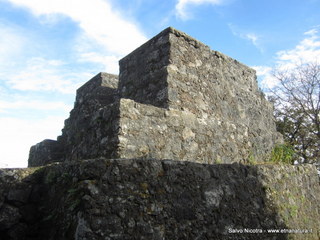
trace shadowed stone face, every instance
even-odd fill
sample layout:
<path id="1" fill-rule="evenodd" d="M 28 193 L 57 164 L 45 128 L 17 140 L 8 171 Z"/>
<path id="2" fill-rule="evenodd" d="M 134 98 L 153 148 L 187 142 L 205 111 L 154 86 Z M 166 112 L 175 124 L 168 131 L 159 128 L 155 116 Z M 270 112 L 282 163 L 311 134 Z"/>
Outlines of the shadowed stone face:
<path id="1" fill-rule="evenodd" d="M 282 165 L 204 164 L 166 160 L 144 159 L 95 159 L 54 164 L 34 169 L 0 169 L 0 239 L 9 240 L 26 239 L 30 240 L 83 239 L 97 240 L 114 239 L 124 240 L 139 239 L 157 240 L 162 239 L 240 239 L 247 240 L 266 239 L 319 240 L 320 213 L 319 208 L 320 188 L 316 168 L 311 165 L 300 166 Z M 278 234 L 266 233 L 270 229 L 300 229 L 307 233 L 290 234 L 286 233 Z"/>
<path id="2" fill-rule="evenodd" d="M 281 141 L 281 137 L 276 131 L 271 104 L 265 100 L 258 88 L 256 78 L 255 71 L 233 59 L 211 49 L 207 46 L 181 32 L 172 28 L 168 28 L 125 57 L 120 62 L 119 83 L 117 76 L 102 72 L 85 84 L 78 90 L 74 109 L 70 112 L 70 117 L 65 123 L 62 136 L 58 138 L 58 143 L 64 148 L 64 155 L 60 161 L 66 161 L 100 157 L 115 158 L 146 158 L 184 160 L 208 163 L 213 163 L 218 160 L 222 162 L 238 162 L 252 156 L 262 160 L 268 155 L 275 143 Z"/>
<path id="3" fill-rule="evenodd" d="M 54 162 L 61 161 L 61 158 L 65 157 L 64 156 L 64 150 L 60 143 L 56 142 L 58 141 L 52 140 L 47 139 L 31 147 L 29 155 L 29 158 L 28 163 L 29 167 L 41 166 Z"/>
<path id="4" fill-rule="evenodd" d="M 153 105 L 159 107 L 168 108 L 168 73 L 167 68 L 170 63 L 170 51 L 171 47 L 169 39 L 169 29 L 167 29 L 122 59 L 120 61 L 119 89 L 120 93 L 123 98 L 128 98 L 140 103 Z"/>

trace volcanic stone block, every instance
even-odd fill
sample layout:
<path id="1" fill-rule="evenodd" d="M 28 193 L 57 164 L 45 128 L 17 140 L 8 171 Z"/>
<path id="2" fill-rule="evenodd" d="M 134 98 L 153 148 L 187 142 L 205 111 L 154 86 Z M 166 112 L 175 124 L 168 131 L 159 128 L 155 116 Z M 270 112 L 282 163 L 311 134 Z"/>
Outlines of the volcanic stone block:
<path id="1" fill-rule="evenodd" d="M 117 90 L 118 82 L 118 76 L 106 73 L 99 73 L 77 90 L 76 100 L 74 105 L 74 109 L 70 112 L 70 117 L 65 121 L 65 125 L 62 131 L 62 136 L 59 136 L 57 141 L 51 140 L 47 140 L 32 147 L 30 151 L 29 160 L 29 167 L 34 166 L 39 166 L 58 161 L 81 159 L 86 158 L 102 156 L 112 156 L 116 148 L 114 145 L 117 140 L 110 136 L 117 136 L 113 133 L 116 127 L 119 95 Z M 105 147 L 100 147 L 106 145 Z"/>
<path id="2" fill-rule="evenodd" d="M 233 118 L 243 116 L 245 104 L 240 104 L 240 98 L 248 97 L 261 98 L 257 85 L 255 71 L 239 62 L 216 51 L 212 51 L 209 47 L 183 33 L 172 28 L 168 28 L 128 55 L 120 60 L 120 67 L 119 88 L 121 97 L 132 99 L 137 102 L 143 103 L 166 108 L 174 108 L 178 110 L 187 110 L 197 114 L 220 115 L 224 117 Z M 225 110 L 231 105 L 241 105 L 242 107 L 232 109 L 235 113 Z"/>
<path id="3" fill-rule="evenodd" d="M 64 151 L 63 147 L 56 141 L 47 139 L 31 147 L 29 155 L 28 164 L 29 167 L 41 166 L 54 162 L 62 161 L 64 157 Z"/>
<path id="4" fill-rule="evenodd" d="M 119 61 L 120 68 L 119 83 L 119 90 L 122 98 L 128 98 L 140 103 L 149 104 L 159 107 L 168 107 L 168 84 L 167 79 L 168 75 L 167 66 L 169 65 L 170 53 L 169 30 L 167 29 L 147 42 L 143 45 Z"/>
<path id="5" fill-rule="evenodd" d="M 225 163 L 238 162 L 247 159 L 250 154 L 257 154 L 260 158 L 263 155 L 251 145 L 252 138 L 249 134 L 248 126 L 220 120 L 212 117 L 207 119 L 201 118 L 189 111 L 170 110 L 149 105 L 138 103 L 130 99 L 121 99 L 120 104 L 120 117 L 118 137 L 119 141 L 119 145 L 118 156 L 122 158 L 130 158 L 134 157 L 139 158 L 168 159 L 206 163 L 225 162 Z"/>
<path id="6" fill-rule="evenodd" d="M 191 115 L 204 125 L 212 127 L 205 132 L 200 132 L 201 127 L 193 133 L 203 139 L 189 149 L 197 148 L 197 151 L 204 151 L 212 158 L 218 158 L 223 161 L 233 158 L 233 160 L 246 158 L 250 155 L 260 158 L 265 158 L 271 150 L 276 142 L 281 142 L 281 136 L 276 130 L 273 115 L 273 107 L 263 96 L 258 87 L 254 70 L 223 54 L 212 50 L 207 46 L 179 31 L 172 28 L 168 28 L 134 51 L 120 61 L 119 91 L 122 98 L 128 98 L 140 103 L 152 105 L 170 110 L 181 111 L 181 114 L 187 114 Z M 167 135 L 158 134 L 148 142 L 156 141 L 164 137 L 167 142 L 178 140 L 170 137 L 172 133 L 178 131 L 173 128 L 168 128 Z M 144 125 L 144 129 L 154 128 L 158 123 L 164 121 L 168 123 L 169 119 L 165 116 L 163 119 L 157 118 L 153 121 L 153 126 L 146 127 L 147 120 Z M 206 150 L 200 150 L 203 144 L 207 145 Z M 172 155 L 172 151 L 163 155 Z M 203 153 L 194 158 L 203 157 Z M 183 129 L 183 122 L 181 122 L 181 132 Z M 182 154 L 185 159 L 188 154 Z M 139 135 L 140 131 L 134 131 Z M 154 155 L 159 155 L 157 151 Z M 207 131 L 211 133 L 206 135 Z"/>
<path id="7" fill-rule="evenodd" d="M 73 160 L 90 158 L 102 156 L 110 157 L 114 157 L 117 144 L 117 128 L 119 103 L 119 96 L 117 88 L 118 84 L 118 77 L 115 75 L 104 73 L 100 73 L 77 90 L 76 102 L 73 110 L 71 111 L 70 116 L 65 122 L 65 126 L 62 132 L 62 136 L 57 140 L 65 147 L 66 151 L 65 159 L 68 161 Z"/>
<path id="8" fill-rule="evenodd" d="M 114 102 L 118 97 L 118 90 L 117 92 L 118 84 L 118 76 L 116 75 L 101 72 L 94 77 L 82 86 L 77 90 L 76 100 L 75 104 L 77 105 L 81 104 L 85 101 L 91 107 L 95 107 L 97 108 Z"/>

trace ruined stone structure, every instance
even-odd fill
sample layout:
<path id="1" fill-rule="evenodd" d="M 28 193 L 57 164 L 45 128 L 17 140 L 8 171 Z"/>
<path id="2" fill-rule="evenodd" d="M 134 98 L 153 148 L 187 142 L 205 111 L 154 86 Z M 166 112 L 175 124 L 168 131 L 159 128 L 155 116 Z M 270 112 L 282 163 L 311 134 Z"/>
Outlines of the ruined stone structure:
<path id="1" fill-rule="evenodd" d="M 207 46 L 176 30 L 168 28 L 120 61 L 120 76 L 100 73 L 78 89 L 74 108 L 66 121 L 62 134 L 57 140 L 45 140 L 30 148 L 29 169 L 0 169 L 0 240 L 169 240 L 173 239 L 194 240 L 259 240 L 320 240 L 320 187 L 316 167 L 311 165 L 299 166 L 264 164 L 246 165 L 241 161 L 254 156 L 256 161 L 264 160 L 276 142 L 281 140 L 273 122 L 272 107 L 258 90 L 254 70 L 220 53 L 210 50 Z M 228 164 L 211 164 L 219 162 Z"/>
<path id="2" fill-rule="evenodd" d="M 128 55 L 121 60 L 119 77 L 101 72 L 78 90 L 75 105 L 56 144 L 41 143 L 33 147 L 30 152 L 29 166 L 36 166 L 57 161 L 68 161 L 101 157 L 112 158 L 168 159 L 193 161 L 203 163 L 213 163 L 217 161 L 226 163 L 243 161 L 250 156 L 260 160 L 265 159 L 273 146 L 282 139 L 276 131 L 272 111 L 272 105 L 267 102 L 258 88 L 254 70 L 218 52 L 177 30 L 168 28 Z M 54 146 L 59 152 L 48 150 Z M 43 151 L 48 155 L 47 159 L 43 157 Z"/>

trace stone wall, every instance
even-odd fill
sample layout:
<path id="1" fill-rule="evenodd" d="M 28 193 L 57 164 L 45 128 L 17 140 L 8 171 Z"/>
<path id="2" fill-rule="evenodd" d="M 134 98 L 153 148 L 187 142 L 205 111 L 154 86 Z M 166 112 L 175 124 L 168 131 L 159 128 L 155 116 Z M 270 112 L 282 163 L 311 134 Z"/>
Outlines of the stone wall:
<path id="1" fill-rule="evenodd" d="M 117 76 L 104 73 L 100 73 L 77 91 L 75 106 L 65 124 L 62 135 L 57 142 L 64 150 L 64 155 L 60 161 L 69 161 L 100 157 L 113 158 L 147 158 L 185 160 L 207 163 L 222 162 L 226 163 L 246 161 L 249 157 L 265 161 L 275 144 L 280 143 L 282 139 L 275 127 L 271 104 L 267 102 L 258 88 L 254 70 L 218 52 L 177 30 L 168 28 L 134 51 L 120 61 L 119 83 Z M 43 160 L 44 153 L 42 148 L 33 148 L 28 165 L 34 166 L 56 161 L 51 156 Z"/>
<path id="2" fill-rule="evenodd" d="M 58 162 L 65 157 L 65 150 L 63 146 L 60 142 L 54 140 L 46 139 L 30 148 L 28 164 L 29 167 L 40 166 L 55 162 Z"/>
<path id="3" fill-rule="evenodd" d="M 168 110 L 138 103 L 128 99 L 121 99 L 120 106 L 119 156 L 123 158 L 131 158 L 135 157 L 140 158 L 169 159 L 184 161 L 193 161 L 205 163 L 226 162 L 230 163 L 246 159 L 250 153 L 250 149 L 248 146 L 248 135 L 246 135 L 247 128 L 233 125 L 228 122 L 222 122 L 213 118 L 205 121 L 189 111 Z"/>
<path id="4" fill-rule="evenodd" d="M 114 154 L 117 144 L 116 134 L 119 96 L 117 88 L 118 82 L 118 77 L 115 75 L 104 73 L 99 73 L 77 90 L 76 99 L 74 108 L 70 113 L 70 117 L 65 121 L 65 125 L 62 131 L 62 136 L 58 137 L 58 142 L 65 147 L 65 157 L 61 160 L 66 160 L 70 161 L 80 159 L 92 158 L 102 156 L 111 157 L 115 157 Z M 106 137 L 109 140 L 106 142 Z"/>
<path id="5" fill-rule="evenodd" d="M 19 169 L 0 169 L 0 239 L 8 240 L 103 239 L 155 239 L 271 239 L 319 239 L 320 211 L 319 206 L 320 192 L 319 181 L 315 166 L 246 165 L 238 164 L 251 156 L 263 162 L 273 146 L 282 139 L 276 131 L 272 113 L 272 107 L 264 98 L 258 89 L 254 71 L 237 61 L 217 52 L 179 31 L 168 28 L 120 61 L 120 77 L 102 72 L 78 89 L 74 107 L 65 123 L 62 133 L 57 140 L 45 140 L 30 149 L 29 166 L 42 166 L 37 168 Z M 284 233 L 266 233 L 273 229 Z M 234 164 L 212 164 L 217 162 Z M 301 233 L 292 234 L 295 230 Z"/>
<path id="6" fill-rule="evenodd" d="M 257 165 L 253 166 L 237 164 L 228 164 L 210 165 L 187 162 L 148 159 L 144 160 L 128 159 L 119 160 L 95 159 L 83 161 L 60 163 L 39 168 L 27 169 L 0 169 L 0 240 L 27 240 L 100 239 L 146 239 L 150 240 L 173 239 L 239 239 L 248 240 L 264 239 L 319 240 L 320 210 L 319 206 L 320 188 L 316 168 L 310 165 L 302 166 Z M 267 231 L 272 229 L 286 232 L 275 234 L 267 233 Z M 307 231 L 307 233 L 288 234 L 293 230 Z"/>
<path id="7" fill-rule="evenodd" d="M 212 50 L 207 46 L 172 28 L 169 35 L 169 40 L 171 44 L 170 53 L 170 64 L 168 65 L 169 101 L 172 108 L 191 112 L 204 121 L 217 121 L 232 128 L 218 127 L 214 130 L 218 135 L 229 136 L 229 139 L 222 145 L 229 144 L 230 150 L 236 145 L 243 145 L 238 149 L 247 150 L 258 159 L 263 159 L 273 147 L 275 143 L 280 143 L 281 136 L 276 132 L 273 116 L 273 106 L 264 97 L 257 84 L 256 75 L 254 70 L 223 54 Z M 223 154 L 219 157 L 224 159 Z"/>
<path id="8" fill-rule="evenodd" d="M 177 115 L 191 115 L 204 125 L 213 126 L 214 130 L 208 127 L 207 134 L 194 132 L 197 136 L 201 134 L 202 141 L 194 141 L 194 147 L 207 143 L 210 150 L 196 157 L 200 158 L 204 155 L 211 155 L 211 161 L 219 159 L 225 162 L 242 160 L 251 155 L 259 159 L 265 158 L 276 143 L 281 143 L 281 136 L 276 132 L 273 116 L 273 107 L 264 97 L 258 88 L 254 70 L 225 55 L 211 49 L 202 43 L 183 33 L 172 28 L 168 28 L 162 32 L 120 61 L 119 92 L 123 98 L 128 98 L 140 103 L 152 105 L 182 112 Z M 196 152 L 203 152 L 204 148 L 200 149 L 190 152 L 189 160 L 194 159 Z M 163 123 L 160 118 L 158 123 L 153 119 L 155 125 Z M 176 137 L 169 140 L 176 141 L 182 141 Z M 161 138 L 161 135 L 156 135 L 156 138 Z M 162 146 L 156 146 L 159 150 Z M 180 128 L 184 129 L 182 123 Z"/>
<path id="9" fill-rule="evenodd" d="M 99 73 L 77 90 L 76 101 L 68 119 L 65 120 L 65 125 L 62 131 L 62 135 L 58 137 L 57 141 L 53 140 L 46 140 L 31 147 L 28 162 L 28 167 L 41 166 L 54 162 L 70 161 L 89 158 L 93 158 L 103 156 L 111 158 L 116 157 L 116 153 L 118 142 L 117 134 L 118 130 L 119 106 L 119 95 L 117 87 L 118 83 L 118 76 L 105 73 Z"/>
<path id="10" fill-rule="evenodd" d="M 162 32 L 125 57 L 119 61 L 120 70 L 119 79 L 119 91 L 122 98 L 128 98 L 140 103 L 154 105 L 154 106 L 167 108 L 169 106 L 168 97 L 168 80 L 167 82 L 168 74 L 167 67 L 170 62 L 170 54 L 169 54 L 171 46 L 169 40 L 169 29 L 167 29 Z"/>

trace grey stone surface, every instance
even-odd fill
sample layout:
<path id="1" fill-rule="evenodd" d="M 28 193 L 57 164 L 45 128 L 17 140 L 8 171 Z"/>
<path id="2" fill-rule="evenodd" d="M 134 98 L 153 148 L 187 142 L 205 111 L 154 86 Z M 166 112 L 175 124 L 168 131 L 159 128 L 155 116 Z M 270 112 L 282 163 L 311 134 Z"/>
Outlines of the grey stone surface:
<path id="1" fill-rule="evenodd" d="M 31 147 L 28 162 L 28 167 L 41 166 L 50 163 L 60 161 L 80 159 L 102 156 L 113 156 L 116 148 L 117 139 L 113 139 L 112 136 L 116 137 L 114 130 L 117 124 L 118 106 L 117 102 L 119 98 L 117 87 L 119 78 L 115 75 L 104 73 L 99 73 L 77 90 L 76 100 L 74 105 L 74 109 L 70 112 L 70 117 L 65 121 L 65 125 L 62 131 L 62 135 L 58 137 L 57 141 L 53 140 L 46 140 Z"/>
<path id="2" fill-rule="evenodd" d="M 282 138 L 276 131 L 271 104 L 265 100 L 257 85 L 255 71 L 233 59 L 213 50 L 196 40 L 172 28 L 168 28 L 134 51 L 120 61 L 119 83 L 117 76 L 101 72 L 78 90 L 75 105 L 57 142 L 63 149 L 64 154 L 60 161 L 69 161 L 100 157 L 113 158 L 148 158 L 196 161 L 206 163 L 223 162 L 227 163 L 245 161 L 250 157 L 262 161 L 267 158 L 274 145 L 281 142 Z M 37 166 L 56 161 L 48 157 L 44 159 L 42 153 L 46 151 L 34 147 L 30 154 L 29 166 Z"/>
<path id="3" fill-rule="evenodd" d="M 117 89 L 118 81 L 118 77 L 115 75 L 104 73 L 99 73 L 89 81 L 77 90 L 76 100 L 74 108 L 70 113 L 70 117 L 65 121 L 65 125 L 62 131 L 62 135 L 58 139 L 59 143 L 64 146 L 65 152 L 64 160 L 66 159 L 70 160 L 81 159 L 103 156 L 112 156 L 116 148 L 115 144 L 116 140 L 112 139 L 112 136 L 115 136 L 114 129 L 116 127 L 117 117 L 117 102 L 119 98 Z M 108 141 L 104 149 L 101 145 L 102 139 L 108 137 Z"/>
<path id="4" fill-rule="evenodd" d="M 45 140 L 30 149 L 29 166 L 44 166 L 35 168 L 19 169 L 0 169 L 0 239 L 8 240 L 103 239 L 144 239 L 153 240 L 176 239 L 238 239 L 243 240 L 270 239 L 316 240 L 320 238 L 319 180 L 315 166 L 247 165 L 240 164 L 249 157 L 255 157 L 257 161 L 263 161 L 273 147 L 281 138 L 275 129 L 272 113 L 272 107 L 264 98 L 258 89 L 254 70 L 218 52 L 210 50 L 207 46 L 176 30 L 168 28 L 120 61 L 120 77 L 102 72 L 78 89 L 74 107 L 65 123 L 62 133 L 57 140 Z M 267 229 L 299 229 L 309 231 L 303 234 L 266 234 Z M 232 164 L 212 164 L 216 162 L 228 163 L 237 162 Z"/>
<path id="5" fill-rule="evenodd" d="M 117 86 L 118 88 L 118 76 L 112 74 L 104 73 L 99 73 L 77 90 L 76 100 L 75 105 L 75 109 L 79 108 L 82 105 L 83 108 L 91 106 L 87 110 L 86 108 L 87 113 L 91 113 L 89 112 L 94 110 L 92 108 L 98 109 L 102 106 L 104 106 L 114 102 L 118 97 Z"/>
<path id="6" fill-rule="evenodd" d="M 116 130 L 118 109 L 117 102 L 119 98 L 117 87 L 118 83 L 118 77 L 115 75 L 104 73 L 100 73 L 88 82 L 78 89 L 74 109 L 71 111 L 70 116 L 65 122 L 65 126 L 62 132 L 63 133 L 59 140 L 65 147 L 66 151 L 65 159 L 71 160 L 96 157 L 101 156 L 113 156 L 116 148 L 116 144 L 117 140 L 112 137 L 117 135 L 113 132 Z M 108 137 L 108 140 L 104 146 L 101 146 L 103 139 L 106 141 Z"/>
<path id="7" fill-rule="evenodd" d="M 1 206 L 0 211 L 0 231 L 6 230 L 9 229 L 19 222 L 21 215 L 19 214 L 19 210 L 17 207 L 11 206 L 7 204 L 5 204 Z"/>
<path id="8" fill-rule="evenodd" d="M 62 161 L 65 155 L 64 147 L 58 142 L 55 140 L 46 139 L 30 148 L 28 163 L 29 168 L 30 167 L 39 166 L 47 165 L 46 164 L 54 162 Z"/>
<path id="9" fill-rule="evenodd" d="M 121 99 L 120 108 L 119 156 L 123 158 L 130 158 L 137 157 L 142 158 L 171 159 L 183 161 L 193 161 L 207 163 L 224 162 L 228 163 L 241 161 L 248 158 L 253 149 L 249 141 L 248 128 L 244 126 L 212 118 L 207 119 L 199 118 L 192 112 L 175 110 L 176 109 L 168 110 L 138 103 L 128 99 Z M 262 155 L 260 159 L 263 160 Z"/>
<path id="10" fill-rule="evenodd" d="M 254 70 L 225 55 L 211 49 L 207 46 L 183 33 L 171 28 L 168 28 L 120 61 L 120 69 L 119 90 L 122 97 L 131 99 L 138 103 L 149 104 L 168 109 L 167 116 L 150 119 L 151 125 L 150 141 L 156 141 L 163 138 L 177 146 L 174 150 L 179 152 L 173 159 L 203 159 L 203 162 L 213 162 L 218 159 L 223 162 L 240 161 L 251 155 L 259 159 L 265 158 L 276 143 L 281 142 L 281 136 L 276 132 L 273 116 L 273 107 L 263 96 L 258 87 Z M 166 134 L 158 134 L 157 125 L 166 125 L 167 129 Z M 164 148 L 162 144 L 156 144 L 157 152 L 148 149 L 157 157 L 159 149 Z M 132 133 L 141 129 L 141 122 L 133 125 Z M 189 152 L 179 150 L 179 144 L 182 148 L 189 149 Z M 188 140 L 184 137 L 187 132 L 191 134 Z M 164 150 L 161 154 L 174 154 Z M 180 121 L 175 120 L 173 116 L 177 116 Z M 179 128 L 170 126 L 180 124 Z M 182 121 L 187 117 L 191 121 Z M 148 117 L 141 116 L 144 120 Z M 149 112 L 154 111 L 151 107 Z"/>
<path id="11" fill-rule="evenodd" d="M 159 107 L 163 107 L 167 108 L 169 106 L 168 97 L 168 73 L 167 68 L 170 63 L 170 50 L 172 47 L 169 40 L 169 31 L 171 30 L 167 29 L 162 32 L 125 57 L 119 61 L 120 70 L 119 79 L 119 91 L 122 98 L 128 98 L 140 103 L 153 105 Z"/>
<path id="12" fill-rule="evenodd" d="M 0 239 L 8 240 L 17 239 L 40 240 L 87 239 L 94 240 L 117 239 L 142 239 L 153 240 L 176 239 L 236 239 L 245 240 L 268 239 L 319 240 L 320 211 L 319 207 L 320 189 L 319 180 L 315 166 L 247 165 L 237 164 L 204 164 L 166 160 L 144 159 L 94 159 L 88 160 L 59 163 L 36 169 L 22 170 L 0 169 L 0 189 L 5 200 L 0 209 Z M 12 191 L 17 193 L 23 186 L 32 188 L 28 202 L 11 201 L 8 197 Z M 302 229 L 310 232 L 302 234 L 266 234 L 267 229 Z M 257 233 L 235 233 L 242 230 Z"/>

